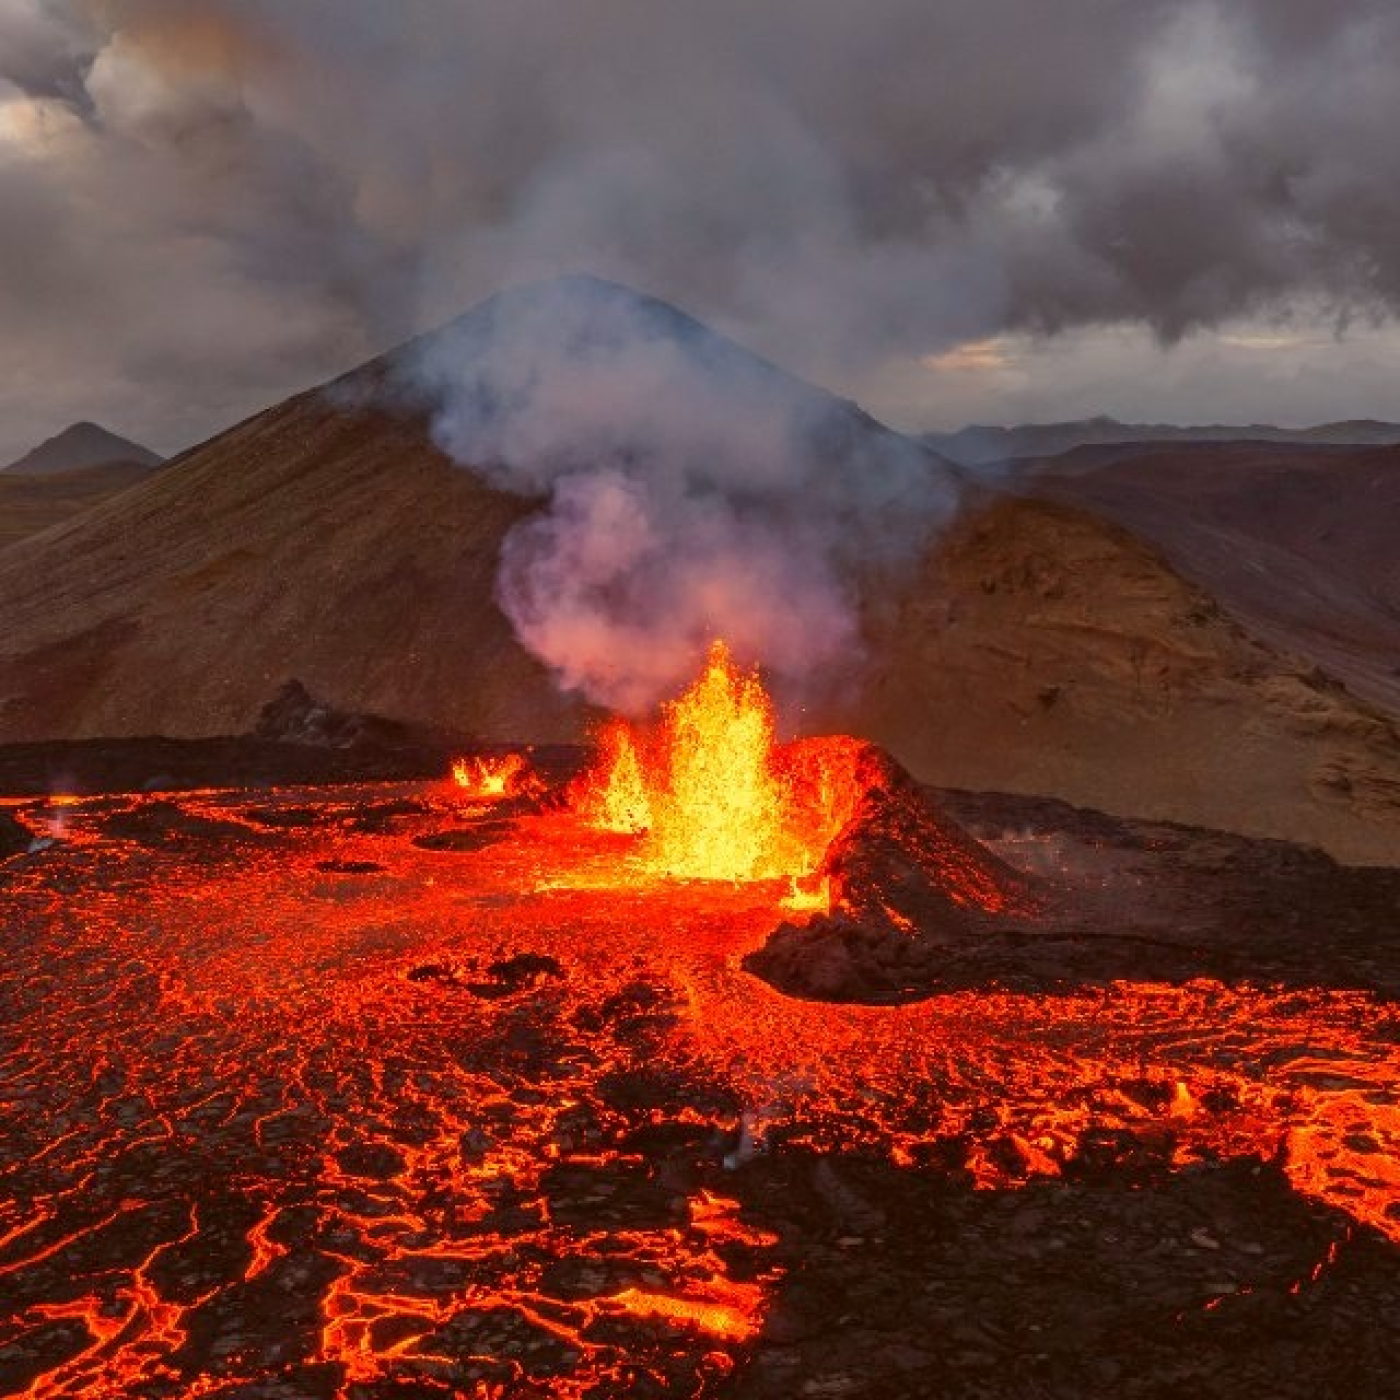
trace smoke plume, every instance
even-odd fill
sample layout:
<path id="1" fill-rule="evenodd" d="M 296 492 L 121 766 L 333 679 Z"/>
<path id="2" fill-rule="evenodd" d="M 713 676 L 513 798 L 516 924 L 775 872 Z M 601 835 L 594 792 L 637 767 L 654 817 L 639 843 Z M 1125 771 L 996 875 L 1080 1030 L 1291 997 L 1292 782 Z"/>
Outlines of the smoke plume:
<path id="1" fill-rule="evenodd" d="M 414 389 L 431 392 L 437 441 L 454 457 L 503 489 L 543 499 L 543 509 L 518 526 L 505 541 L 497 596 L 523 642 L 550 665 L 562 686 L 612 708 L 635 713 L 677 687 L 692 671 L 710 639 L 722 635 L 741 659 L 762 663 L 782 691 L 794 693 L 849 666 L 859 649 L 856 609 L 860 575 L 906 563 L 952 504 L 953 488 L 937 460 L 846 404 L 774 368 L 664 303 L 592 277 L 572 277 L 506 292 L 426 340 L 400 370 Z"/>

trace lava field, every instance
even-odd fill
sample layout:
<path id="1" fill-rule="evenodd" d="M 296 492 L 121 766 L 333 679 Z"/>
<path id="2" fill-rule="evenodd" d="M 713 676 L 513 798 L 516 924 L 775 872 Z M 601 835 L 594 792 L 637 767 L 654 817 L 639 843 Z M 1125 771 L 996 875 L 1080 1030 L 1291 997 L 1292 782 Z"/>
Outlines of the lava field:
<path id="1" fill-rule="evenodd" d="M 1101 818 L 1053 803 L 946 793 L 941 801 L 1017 876 L 1083 897 L 1078 928 L 987 935 L 996 953 L 911 961 L 913 982 L 881 1004 L 787 996 L 744 967 L 778 927 L 803 928 L 783 881 L 677 881 L 633 869 L 628 836 L 595 830 L 557 801 L 471 800 L 449 780 L 6 800 L 0 811 L 16 851 L 0 864 L 6 951 L 0 982 L 0 1390 L 28 1396 L 271 1397 L 980 1397 L 1385 1395 L 1400 1372 L 1400 1021 L 1395 1012 L 1395 872 L 1355 872 L 1277 844 Z M 1221 926 L 1254 931 L 1211 961 Z"/>

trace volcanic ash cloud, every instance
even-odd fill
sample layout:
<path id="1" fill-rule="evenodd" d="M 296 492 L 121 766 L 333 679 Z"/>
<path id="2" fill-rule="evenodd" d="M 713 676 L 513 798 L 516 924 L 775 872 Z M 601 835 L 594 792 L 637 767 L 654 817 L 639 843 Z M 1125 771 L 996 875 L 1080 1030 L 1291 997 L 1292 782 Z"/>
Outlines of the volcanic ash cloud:
<path id="1" fill-rule="evenodd" d="M 432 396 L 435 438 L 451 456 L 505 490 L 541 500 L 541 507 L 507 536 L 498 579 L 498 599 L 523 643 L 551 667 L 561 686 L 615 709 L 634 713 L 678 688 L 712 637 L 722 634 L 742 659 L 761 663 L 789 691 L 838 675 L 858 652 L 857 576 L 906 564 L 952 507 L 954 490 L 937 460 L 846 403 L 789 376 L 661 302 L 593 278 L 575 277 L 503 293 L 425 341 L 409 367 L 416 387 Z"/>

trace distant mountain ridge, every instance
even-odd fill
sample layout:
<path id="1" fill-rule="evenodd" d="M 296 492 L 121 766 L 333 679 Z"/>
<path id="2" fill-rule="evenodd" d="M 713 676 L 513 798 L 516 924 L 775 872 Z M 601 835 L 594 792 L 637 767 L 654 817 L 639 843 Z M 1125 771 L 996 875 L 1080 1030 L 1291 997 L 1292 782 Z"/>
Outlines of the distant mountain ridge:
<path id="1" fill-rule="evenodd" d="M 1288 429 L 1265 424 L 1192 426 L 1123 423 L 1105 415 L 1089 419 L 1013 426 L 970 425 L 952 433 L 924 433 L 919 440 L 932 450 L 964 466 L 975 466 L 1024 457 L 1045 457 L 1091 445 L 1120 445 L 1132 443 L 1259 442 L 1321 446 L 1387 446 L 1400 444 L 1400 424 L 1368 419 L 1338 421 L 1301 429 Z"/>
<path id="2" fill-rule="evenodd" d="M 149 449 L 89 421 L 81 421 L 71 425 L 0 470 L 25 475 L 49 475 L 119 463 L 154 468 L 165 460 Z"/>

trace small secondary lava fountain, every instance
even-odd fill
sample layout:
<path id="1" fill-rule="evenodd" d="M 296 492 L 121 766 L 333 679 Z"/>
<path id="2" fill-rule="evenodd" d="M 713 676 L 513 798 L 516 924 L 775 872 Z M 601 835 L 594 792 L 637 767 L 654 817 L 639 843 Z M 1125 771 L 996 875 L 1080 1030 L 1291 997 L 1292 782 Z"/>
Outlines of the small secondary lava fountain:
<path id="1" fill-rule="evenodd" d="M 773 706 L 757 672 L 739 669 L 723 640 L 713 642 L 703 672 L 681 696 L 663 707 L 659 722 L 646 728 L 615 721 L 602 733 L 600 767 L 585 779 L 582 810 L 595 827 L 640 836 L 638 859 L 650 872 L 678 879 L 747 882 L 778 879 L 801 880 L 817 870 L 831 841 L 852 815 L 855 798 L 852 758 L 854 741 L 831 739 L 776 745 Z"/>
<path id="2" fill-rule="evenodd" d="M 476 800 L 488 801 L 522 794 L 537 787 L 525 757 L 517 752 L 497 758 L 487 756 L 455 759 L 451 767 L 452 780 L 465 795 Z"/>

